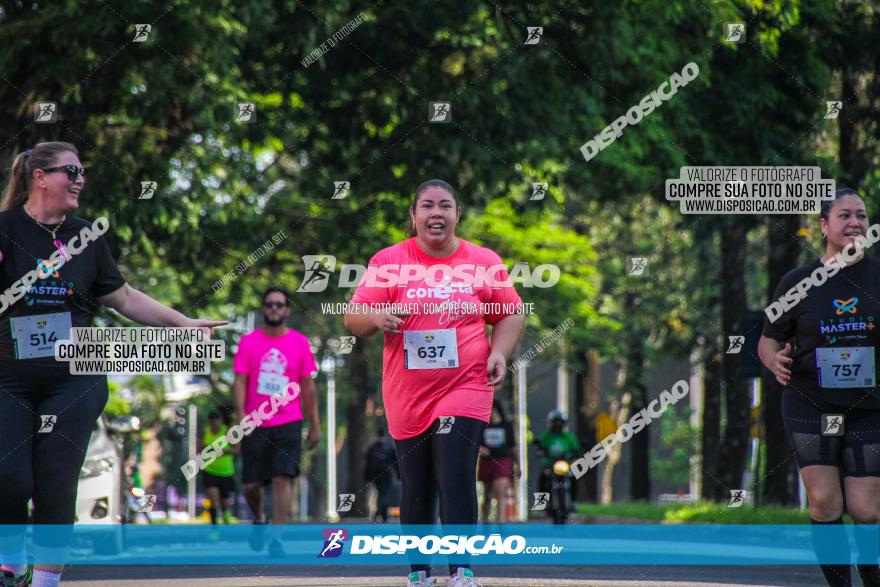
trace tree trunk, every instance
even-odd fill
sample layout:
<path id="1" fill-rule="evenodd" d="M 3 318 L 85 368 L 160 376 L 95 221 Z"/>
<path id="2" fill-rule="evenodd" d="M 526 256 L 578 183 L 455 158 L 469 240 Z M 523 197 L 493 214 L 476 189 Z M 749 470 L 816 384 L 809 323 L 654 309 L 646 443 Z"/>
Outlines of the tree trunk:
<path id="1" fill-rule="evenodd" d="M 762 416 L 764 439 L 766 443 L 766 465 L 760 502 L 794 506 L 797 502 L 797 477 L 798 473 L 795 460 L 790 456 L 791 449 L 785 434 L 781 409 L 782 388 L 770 371 L 765 369 L 762 378 Z M 772 300 L 775 289 L 785 273 L 797 266 L 799 254 L 799 241 L 790 236 L 797 233 L 800 226 L 800 218 L 795 215 L 783 215 L 776 218 L 769 233 L 768 246 L 768 301 Z"/>
<path id="2" fill-rule="evenodd" d="M 718 297 L 713 295 L 707 301 L 707 310 L 706 315 L 711 317 L 712 322 L 706 324 L 708 335 L 700 337 L 703 385 L 701 424 L 701 453 L 700 458 L 701 476 L 700 483 L 701 499 L 715 501 L 722 495 L 722 488 L 718 481 L 719 450 L 721 434 L 720 428 L 721 420 L 721 382 L 719 337 L 711 333 L 720 329 L 720 322 L 717 318 Z M 712 253 L 714 232 L 704 235 L 696 248 L 697 261 L 702 275 L 711 275 L 717 265 Z"/>
<path id="3" fill-rule="evenodd" d="M 624 444 L 618 442 L 612 448 L 605 458 L 605 466 L 602 471 L 601 486 L 602 491 L 601 496 L 601 504 L 606 505 L 613 503 L 613 474 L 616 466 L 622 458 Z M 620 402 L 613 401 L 609 409 L 611 417 L 614 419 L 618 427 L 629 419 L 631 399 L 631 394 L 627 392 L 623 392 Z"/>
<path id="4" fill-rule="evenodd" d="M 583 451 L 589 451 L 596 442 L 596 420 L 599 410 L 599 355 L 597 351 L 591 350 L 583 353 L 586 367 L 584 373 L 578 373 L 576 385 L 577 393 L 577 413 L 579 438 Z M 578 500 L 594 503 L 598 502 L 598 473 L 596 468 L 590 468 L 576 483 Z"/>
<path id="5" fill-rule="evenodd" d="M 844 109 L 837 118 L 839 134 L 839 159 L 843 174 L 838 183 L 837 188 L 846 187 L 857 188 L 862 182 L 870 169 L 870 155 L 863 150 L 860 140 L 861 133 L 858 124 L 864 126 L 866 122 L 861 122 L 864 115 L 861 111 L 860 98 L 862 83 L 857 72 L 845 70 L 841 74 L 841 98 L 844 103 Z"/>
<path id="6" fill-rule="evenodd" d="M 704 393 L 701 438 L 701 499 L 715 501 L 722 497 L 723 489 L 718 480 L 718 468 L 721 432 L 720 428 L 721 418 L 721 367 L 717 336 L 708 336 L 704 348 L 705 353 L 703 363 Z"/>
<path id="7" fill-rule="evenodd" d="M 650 468 L 649 457 L 650 435 L 646 429 L 630 438 L 632 464 L 630 474 L 630 500 L 635 501 L 646 501 L 650 499 Z M 628 344 L 628 354 L 627 381 L 625 389 L 632 397 L 629 413 L 635 414 L 647 406 L 647 391 L 643 382 L 644 364 L 645 360 L 643 348 L 645 337 L 635 330 Z"/>
<path id="8" fill-rule="evenodd" d="M 740 371 L 740 354 L 722 354 L 722 377 L 726 418 L 723 438 L 719 453 L 719 460 L 724 466 L 718 470 L 718 478 L 725 494 L 732 489 L 741 489 L 750 437 L 751 397 L 748 386 Z M 729 336 L 742 335 L 747 307 L 745 281 L 746 229 L 739 223 L 733 223 L 721 230 L 721 277 L 722 321 L 722 346 L 726 350 Z"/>

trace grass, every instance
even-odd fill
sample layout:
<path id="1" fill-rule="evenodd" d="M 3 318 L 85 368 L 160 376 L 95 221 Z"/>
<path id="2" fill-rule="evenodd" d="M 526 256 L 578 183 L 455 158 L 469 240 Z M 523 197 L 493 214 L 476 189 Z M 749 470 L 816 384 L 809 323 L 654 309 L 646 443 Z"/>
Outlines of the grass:
<path id="1" fill-rule="evenodd" d="M 810 524 L 809 511 L 776 506 L 764 506 L 756 508 L 747 505 L 737 508 L 729 508 L 726 504 L 707 502 L 701 502 L 693 504 L 660 504 L 636 502 L 634 503 L 618 503 L 607 505 L 589 504 L 578 504 L 576 509 L 579 514 L 590 516 L 615 516 L 669 523 L 757 524 Z"/>

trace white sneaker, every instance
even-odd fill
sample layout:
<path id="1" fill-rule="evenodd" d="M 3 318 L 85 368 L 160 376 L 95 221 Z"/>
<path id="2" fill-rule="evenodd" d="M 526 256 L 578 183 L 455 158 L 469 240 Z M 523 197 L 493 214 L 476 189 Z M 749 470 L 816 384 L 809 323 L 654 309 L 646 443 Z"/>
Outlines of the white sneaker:
<path id="1" fill-rule="evenodd" d="M 436 586 L 434 577 L 427 577 L 425 570 L 414 571 L 409 574 L 408 577 L 407 587 L 432 587 Z"/>
<path id="2" fill-rule="evenodd" d="M 474 576 L 473 572 L 470 568 L 458 567 L 456 570 L 456 575 L 450 577 L 447 587 L 483 587 L 481 583 L 477 582 Z"/>

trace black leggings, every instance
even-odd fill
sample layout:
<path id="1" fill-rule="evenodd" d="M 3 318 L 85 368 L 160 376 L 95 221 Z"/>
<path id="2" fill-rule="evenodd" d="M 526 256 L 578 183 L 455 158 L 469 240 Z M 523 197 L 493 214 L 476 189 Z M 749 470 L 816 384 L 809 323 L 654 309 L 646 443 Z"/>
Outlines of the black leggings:
<path id="1" fill-rule="evenodd" d="M 70 375 L 68 365 L 43 365 L 19 361 L 0 361 L 0 524 L 27 524 L 27 503 L 32 497 L 34 502 L 33 519 L 34 524 L 73 524 L 79 474 L 85 458 L 91 432 L 108 399 L 107 377 L 100 375 Z M 54 416 L 54 426 L 50 432 L 40 432 L 43 414 Z"/>
<path id="2" fill-rule="evenodd" d="M 478 506 L 476 490 L 477 477 L 476 466 L 485 423 L 476 419 L 456 415 L 447 433 L 437 433 L 442 418 L 438 419 L 429 429 L 416 437 L 395 441 L 402 488 L 400 511 L 401 524 L 434 524 L 437 516 L 436 506 L 439 495 L 440 521 L 444 524 L 476 524 L 478 520 Z M 429 565 L 411 565 L 413 570 L 429 570 Z M 450 564 L 450 574 L 454 573 L 456 568 L 467 564 Z"/>

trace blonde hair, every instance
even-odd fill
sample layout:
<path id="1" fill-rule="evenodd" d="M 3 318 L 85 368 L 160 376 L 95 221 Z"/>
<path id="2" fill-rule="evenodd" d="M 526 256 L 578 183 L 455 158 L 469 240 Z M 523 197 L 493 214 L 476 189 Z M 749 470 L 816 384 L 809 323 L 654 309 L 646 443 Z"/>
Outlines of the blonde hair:
<path id="1" fill-rule="evenodd" d="M 73 144 L 65 142 L 44 142 L 38 144 L 32 149 L 27 150 L 17 155 L 13 162 L 10 177 L 0 201 L 0 211 L 5 211 L 23 206 L 27 200 L 33 178 L 33 170 L 54 167 L 59 155 L 66 152 L 71 152 L 78 155 L 78 151 Z"/>

